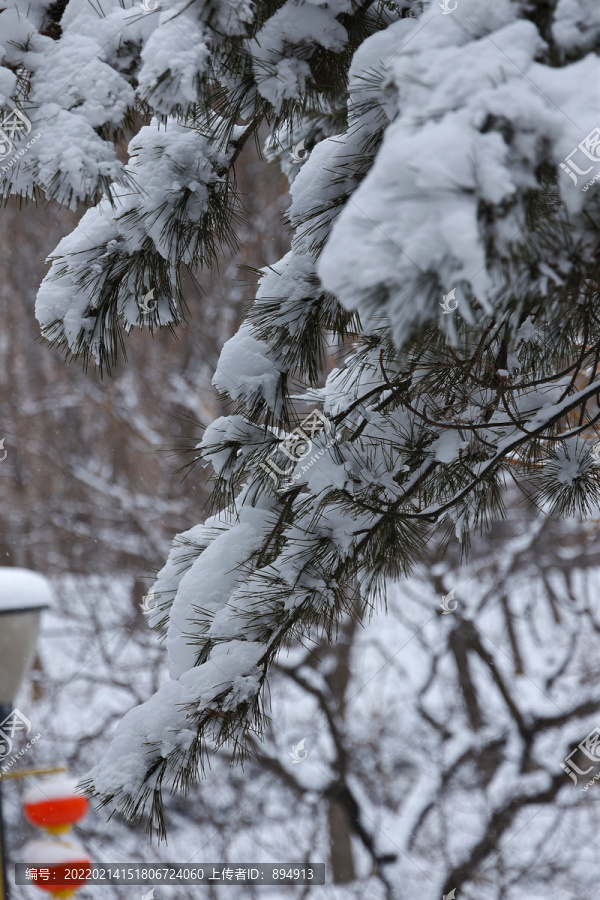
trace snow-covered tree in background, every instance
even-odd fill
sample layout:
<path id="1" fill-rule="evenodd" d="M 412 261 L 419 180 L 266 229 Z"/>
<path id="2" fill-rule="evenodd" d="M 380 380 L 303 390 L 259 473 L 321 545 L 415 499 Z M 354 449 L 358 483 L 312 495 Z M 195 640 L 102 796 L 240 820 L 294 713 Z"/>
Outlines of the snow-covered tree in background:
<path id="1" fill-rule="evenodd" d="M 600 573 L 600 546 L 593 538 L 598 526 L 546 517 L 532 522 L 531 509 L 507 500 L 508 517 L 483 538 L 476 534 L 468 563 L 461 565 L 457 547 L 387 590 L 388 611 L 380 610 L 364 629 L 345 618 L 333 646 L 324 639 L 281 655 L 269 681 L 273 716 L 245 769 L 231 766 L 226 746 L 211 756 L 211 769 L 187 797 L 165 796 L 169 845 L 148 844 L 141 825 L 127 828 L 116 815 L 108 825 L 100 812 L 85 818 L 80 837 L 95 861 L 143 860 L 147 863 L 216 860 L 309 860 L 327 863 L 327 886 L 306 888 L 244 886 L 244 899 L 313 897 L 317 900 L 403 900 L 407 896 L 437 900 L 457 887 L 456 900 L 563 900 L 594 895 L 598 875 L 597 824 L 600 796 L 586 776 L 575 785 L 558 765 L 597 724 L 600 705 L 597 688 L 600 633 L 597 598 Z M 146 696 L 164 678 L 165 656 L 137 607 L 130 604 L 127 578 L 69 577 L 56 579 L 57 605 L 44 619 L 34 682 L 18 702 L 43 735 L 27 764 L 50 765 L 68 759 L 73 773 L 81 773 L 105 751 L 108 736 L 126 710 Z M 13 853 L 30 835 L 23 819 L 16 781 L 5 789 Z M 450 586 L 456 587 L 456 612 L 444 616 L 437 605 Z M 303 739 L 308 756 L 293 763 L 290 749 Z M 105 899 L 107 890 L 101 884 L 85 889 L 91 900 Z M 35 900 L 35 887 L 14 888 L 18 900 Z M 169 888 L 175 900 L 189 900 L 186 886 Z M 209 888 L 210 897 L 228 897 L 229 886 Z M 584 771 L 590 761 L 571 756 Z M 125 887 L 113 889 L 117 897 L 132 892 Z"/>
<path id="2" fill-rule="evenodd" d="M 16 101 L 38 139 L 3 174 L 3 191 L 31 198 L 40 192 L 63 203 L 97 202 L 59 247 L 36 304 L 43 334 L 72 354 L 110 366 L 126 333 L 135 327 L 177 326 L 183 316 L 179 269 L 212 263 L 243 211 L 235 189 L 234 166 L 245 144 L 268 124 L 270 157 L 278 157 L 291 179 L 292 250 L 262 272 L 256 300 L 239 332 L 224 347 L 213 383 L 237 410 L 207 427 L 198 454 L 215 469 L 214 516 L 179 536 L 153 590 L 159 605 L 153 623 L 166 634 L 171 679 L 150 699 L 127 715 L 89 785 L 133 820 L 148 811 L 151 825 L 163 832 L 161 793 L 165 787 L 186 788 L 199 777 L 210 751 L 228 741 L 242 755 L 250 733 L 264 726 L 262 699 L 270 664 L 293 637 L 315 630 L 331 634 L 345 609 L 360 615 L 382 590 L 385 580 L 410 571 L 433 536 L 456 535 L 466 551 L 471 531 L 502 514 L 504 483 L 513 479 L 546 514 L 586 513 L 598 505 L 600 482 L 589 444 L 599 412 L 598 194 L 593 182 L 600 169 L 600 16 L 593 0 L 564 0 L 541 4 L 518 0 L 459 0 L 453 3 L 319 2 L 174 2 L 150 15 L 114 2 L 97 8 L 81 0 L 70 0 L 67 7 L 13 4 L 0 14 L 3 61 L 0 82 L 8 110 Z M 298 424 L 316 406 L 322 429 L 309 432 L 316 460 L 310 468 L 298 461 Z M 113 142 L 150 115 L 130 144 L 128 165 L 120 163 Z M 136 302 L 153 287 L 158 308 L 145 315 Z M 297 145 L 301 140 L 310 155 L 299 169 Z M 289 479 L 275 482 L 273 464 Z"/>

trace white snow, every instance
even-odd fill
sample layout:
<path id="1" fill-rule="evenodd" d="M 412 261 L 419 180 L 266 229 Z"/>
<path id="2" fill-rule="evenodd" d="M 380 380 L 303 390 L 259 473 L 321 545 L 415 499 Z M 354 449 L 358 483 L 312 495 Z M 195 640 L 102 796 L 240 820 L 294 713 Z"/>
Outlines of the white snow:
<path id="1" fill-rule="evenodd" d="M 59 865 L 65 863 L 77 863 L 89 861 L 90 857 L 80 842 L 70 836 L 68 839 L 54 840 L 42 839 L 28 842 L 21 850 L 23 861 L 30 865 Z"/>
<path id="2" fill-rule="evenodd" d="M 365 42 L 355 55 L 351 73 L 358 92 L 372 65 L 371 41 L 375 44 L 397 92 L 399 114 L 385 132 L 383 143 L 368 174 L 338 216 L 317 268 L 326 288 L 334 292 L 347 308 L 358 309 L 366 326 L 376 328 L 381 316 L 388 316 L 399 347 L 422 322 L 435 318 L 451 333 L 451 321 L 438 307 L 443 293 L 460 284 L 467 285 L 481 307 L 491 311 L 499 286 L 496 274 L 488 270 L 479 210 L 481 202 L 497 206 L 521 197 L 525 189 L 537 185 L 534 171 L 541 146 L 550 145 L 557 166 L 600 120 L 600 62 L 595 54 L 558 68 L 540 64 L 536 58 L 545 47 L 533 22 L 514 20 L 516 10 L 511 4 L 460 0 L 461 28 L 431 7 L 421 20 L 403 20 Z M 501 246 L 519 239 L 521 228 L 513 213 L 498 212 L 494 225 Z M 565 178 L 559 181 L 561 193 L 574 215 L 580 211 L 586 196 Z M 513 134 L 509 147 L 500 129 L 489 128 L 489 121 L 509 121 Z M 306 178 L 317 154 L 315 150 L 296 181 Z M 438 292 L 423 291 L 424 278 L 439 285 Z"/>
<path id="3" fill-rule="evenodd" d="M 260 93 L 279 112 L 284 100 L 296 97 L 304 90 L 307 76 L 311 72 L 307 62 L 290 51 L 293 46 L 305 41 L 330 49 L 341 49 L 348 36 L 343 26 L 335 17 L 339 10 L 339 1 L 332 10 L 325 4 L 298 4 L 291 0 L 287 0 L 267 21 L 256 37 L 252 48 L 255 70 L 255 75 Z"/>
<path id="4" fill-rule="evenodd" d="M 40 803 L 44 802 L 50 799 L 57 799 L 69 797 L 77 794 L 76 787 L 78 779 L 70 776 L 65 773 L 45 777 L 44 779 L 30 785 L 23 794 L 23 803 L 27 804 Z"/>
<path id="5" fill-rule="evenodd" d="M 281 400 L 279 387 L 282 368 L 270 358 L 268 345 L 254 337 L 249 326 L 245 323 L 235 336 L 226 342 L 221 353 L 216 371 L 212 382 L 218 390 L 229 394 L 232 399 L 236 400 L 243 396 L 250 398 L 251 403 L 261 398 L 273 412 L 279 412 Z"/>
<path id="6" fill-rule="evenodd" d="M 14 609 L 23 609 L 41 606 L 51 606 L 53 601 L 52 589 L 49 581 L 42 575 L 27 569 L 15 567 L 0 567 L 0 611 Z"/>
<path id="7" fill-rule="evenodd" d="M 43 803 L 47 800 L 58 800 L 62 797 L 70 797 L 76 794 L 77 779 L 65 774 L 60 774 L 56 775 L 50 775 L 41 780 L 30 785 L 23 795 L 23 803 Z"/>

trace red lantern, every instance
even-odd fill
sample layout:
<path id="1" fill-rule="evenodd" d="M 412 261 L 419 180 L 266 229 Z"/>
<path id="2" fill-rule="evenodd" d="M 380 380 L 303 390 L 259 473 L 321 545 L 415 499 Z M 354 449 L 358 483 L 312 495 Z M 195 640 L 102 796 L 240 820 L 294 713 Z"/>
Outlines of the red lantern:
<path id="1" fill-rule="evenodd" d="M 34 867 L 36 872 L 35 886 L 50 893 L 58 900 L 73 897 L 78 889 L 85 885 L 91 876 L 91 863 L 80 843 L 71 840 L 51 841 L 45 840 L 29 842 L 23 849 L 23 858 L 28 865 Z"/>
<path id="2" fill-rule="evenodd" d="M 75 792 L 77 780 L 64 775 L 48 778 L 39 782 L 27 791 L 24 798 L 24 807 L 25 815 L 29 822 L 37 827 L 44 828 L 50 833 L 57 833 L 68 831 L 71 827 L 85 816 L 89 810 L 89 803 L 87 798 Z"/>

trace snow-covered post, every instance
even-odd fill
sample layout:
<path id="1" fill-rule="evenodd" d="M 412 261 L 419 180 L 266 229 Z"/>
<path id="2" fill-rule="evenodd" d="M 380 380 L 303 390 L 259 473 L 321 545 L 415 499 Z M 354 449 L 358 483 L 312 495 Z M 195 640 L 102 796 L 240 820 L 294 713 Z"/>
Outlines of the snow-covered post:
<path id="1" fill-rule="evenodd" d="M 31 722 L 22 712 L 14 707 L 14 702 L 32 658 L 39 629 L 41 612 L 50 605 L 52 594 L 49 582 L 42 576 L 29 570 L 12 567 L 0 567 L 0 762 L 11 754 L 13 747 L 13 739 L 18 731 L 24 731 L 27 735 L 31 730 Z M 0 772 L 0 900 L 8 900 L 5 834 L 2 811 L 2 772 Z"/>

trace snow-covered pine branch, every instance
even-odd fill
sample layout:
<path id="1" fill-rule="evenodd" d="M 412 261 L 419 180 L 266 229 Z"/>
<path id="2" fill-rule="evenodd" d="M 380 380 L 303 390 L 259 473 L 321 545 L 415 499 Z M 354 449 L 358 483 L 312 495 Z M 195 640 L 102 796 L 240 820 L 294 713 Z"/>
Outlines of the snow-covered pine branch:
<path id="1" fill-rule="evenodd" d="M 410 571 L 439 526 L 457 534 L 466 550 L 471 531 L 503 513 L 502 491 L 507 478 L 516 481 L 546 513 L 586 512 L 598 504 L 598 471 L 588 451 L 599 413 L 598 194 L 565 163 L 577 147 L 600 172 L 600 102 L 598 96 L 600 25 L 590 0 L 560 0 L 541 11 L 524 0 L 460 0 L 452 15 L 443 15 L 437 2 L 396 4 L 327 0 L 320 2 L 174 4 L 154 16 L 133 17 L 115 3 L 98 24 L 92 8 L 70 0 L 58 39 L 44 37 L 43 12 L 32 24 L 31 50 L 7 58 L 5 84 L 14 91 L 17 69 L 36 128 L 43 132 L 45 94 L 37 76 L 52 53 L 73 62 L 79 33 L 99 42 L 94 64 L 110 67 L 118 104 L 88 81 L 60 95 L 59 117 L 78 117 L 102 159 L 83 177 L 60 167 L 48 179 L 36 145 L 17 167 L 10 189 L 27 196 L 37 187 L 61 201 L 100 200 L 62 245 L 37 302 L 44 333 L 66 343 L 70 352 L 111 362 L 123 327 L 141 324 L 134 303 L 143 288 L 156 282 L 162 296 L 153 324 L 176 323 L 169 298 L 178 288 L 178 266 L 210 263 L 237 213 L 233 165 L 245 132 L 262 120 L 271 126 L 270 156 L 280 139 L 301 135 L 311 151 L 291 187 L 292 249 L 280 262 L 265 268 L 254 305 L 238 334 L 223 349 L 214 384 L 237 408 L 208 428 L 198 452 L 215 470 L 214 516 L 178 537 L 154 588 L 171 663 L 171 681 L 126 717 L 88 785 L 132 819 L 148 811 L 151 826 L 164 833 L 160 793 L 165 787 L 186 788 L 197 779 L 211 749 L 228 741 L 242 754 L 246 735 L 263 724 L 262 692 L 272 660 L 294 635 L 322 629 L 332 634 L 358 583 L 364 608 L 388 578 Z M 310 436 L 315 465 L 293 458 L 294 428 L 317 405 L 328 425 Z M 155 117 L 131 143 L 127 168 L 114 161 L 109 139 L 125 128 L 136 110 Z M 458 309 L 440 308 L 443 297 L 457 297 Z M 110 38 L 108 23 L 121 29 L 121 39 Z M 327 374 L 332 344 L 338 364 Z"/>

